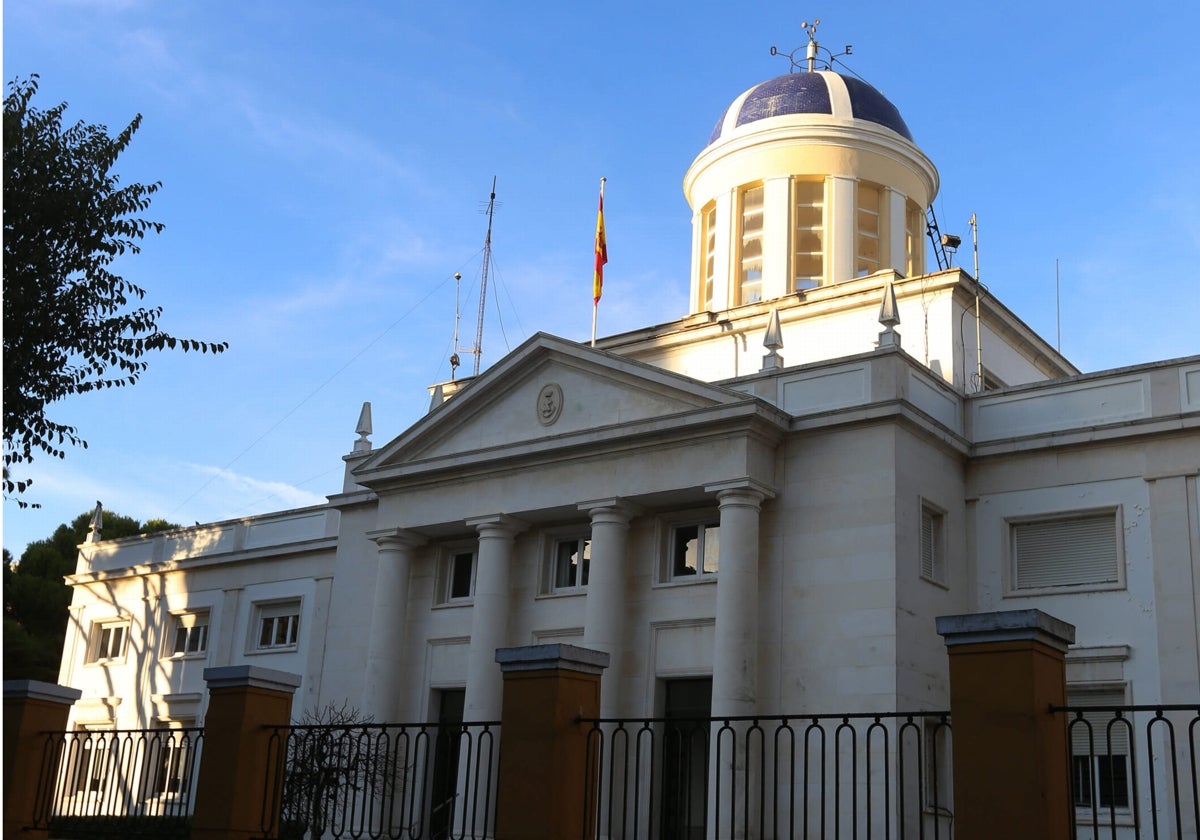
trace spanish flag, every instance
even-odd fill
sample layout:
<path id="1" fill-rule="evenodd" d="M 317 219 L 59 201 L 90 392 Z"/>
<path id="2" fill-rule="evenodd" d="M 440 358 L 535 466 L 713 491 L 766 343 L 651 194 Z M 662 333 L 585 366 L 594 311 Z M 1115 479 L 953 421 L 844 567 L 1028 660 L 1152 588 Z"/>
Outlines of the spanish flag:
<path id="1" fill-rule="evenodd" d="M 602 294 L 603 278 L 603 268 L 608 260 L 603 207 L 605 178 L 601 178 L 597 222 L 595 238 L 595 259 L 593 292 L 594 298 L 594 306 L 598 304 Z"/>

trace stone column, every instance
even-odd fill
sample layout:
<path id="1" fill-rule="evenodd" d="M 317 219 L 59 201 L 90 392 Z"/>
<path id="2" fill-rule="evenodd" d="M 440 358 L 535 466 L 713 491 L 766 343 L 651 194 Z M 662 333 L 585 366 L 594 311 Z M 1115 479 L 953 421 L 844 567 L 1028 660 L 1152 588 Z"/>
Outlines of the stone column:
<path id="1" fill-rule="evenodd" d="M 526 523 L 505 514 L 467 520 L 468 525 L 476 528 L 479 535 L 475 574 L 471 634 L 467 655 L 467 683 L 465 691 L 463 720 L 466 727 L 460 742 L 460 759 L 454 817 L 454 836 L 492 836 L 496 799 L 493 786 L 497 783 L 497 749 L 483 743 L 481 730 L 471 723 L 500 720 L 502 708 L 502 679 L 494 652 L 506 643 L 510 605 L 509 581 L 515 535 L 527 527 Z"/>
<path id="2" fill-rule="evenodd" d="M 713 662 L 712 712 L 714 716 L 755 714 L 757 710 L 758 593 L 759 561 L 759 518 L 762 502 L 773 495 L 767 488 L 749 481 L 707 486 L 706 492 L 716 492 L 720 510 L 720 541 L 717 580 L 716 630 Z"/>
<path id="3" fill-rule="evenodd" d="M 44 750 L 50 742 L 46 733 L 66 731 L 71 708 L 81 695 L 80 690 L 44 682 L 28 680 L 4 681 L 3 762 L 3 782 L 4 802 L 3 833 L 5 837 L 47 837 L 46 822 L 50 815 L 51 798 L 57 775 L 46 781 L 47 785 L 40 798 L 38 789 Z M 42 828 L 33 829 L 35 822 Z"/>
<path id="4" fill-rule="evenodd" d="M 717 578 L 716 629 L 713 657 L 712 717 L 753 715 L 757 712 L 758 633 L 759 519 L 762 501 L 774 494 L 751 479 L 706 487 L 706 492 L 716 492 L 720 513 L 720 541 Z M 741 829 L 746 825 L 745 800 L 736 795 L 747 783 L 745 725 L 737 723 L 728 728 L 714 722 L 710 745 L 709 816 L 709 837 L 742 837 Z"/>
<path id="5" fill-rule="evenodd" d="M 1065 651 L 1075 636 L 1075 627 L 1035 609 L 937 617 L 936 625 L 948 648 L 950 673 L 955 834 L 975 840 L 999 840 L 1018 837 L 1033 840 L 1057 840 L 1070 836 L 1071 797 L 1067 727 L 1063 715 L 1050 713 L 1049 707 L 1066 704 Z"/>
<path id="6" fill-rule="evenodd" d="M 562 644 L 497 649 L 496 658 L 503 672 L 503 703 L 496 831 L 497 840 L 572 840 L 595 837 L 597 785 L 584 782 L 596 778 L 598 751 L 588 752 L 588 725 L 577 723 L 579 717 L 596 717 L 600 706 L 600 675 L 610 658 L 603 652 Z"/>
<path id="7" fill-rule="evenodd" d="M 825 245 L 826 276 L 831 283 L 840 283 L 855 277 L 857 216 L 856 199 L 857 182 L 855 178 L 834 175 L 828 178 L 830 186 L 826 193 L 827 199 L 825 225 L 829 238 Z"/>
<path id="8" fill-rule="evenodd" d="M 409 591 L 410 572 L 416 550 L 427 542 L 423 536 L 397 528 L 368 533 L 368 537 L 378 546 L 378 565 L 368 643 L 364 702 L 376 712 L 378 721 L 400 720 L 400 699 L 406 636 L 405 630 Z"/>
<path id="9" fill-rule="evenodd" d="M 278 805 L 283 777 L 279 764 L 286 739 L 275 735 L 271 727 L 290 724 L 292 697 L 301 680 L 299 675 L 256 666 L 240 665 L 204 669 L 210 697 L 205 720 L 205 734 L 196 789 L 191 836 L 194 840 L 233 840 L 275 836 L 278 829 Z"/>
<path id="10" fill-rule="evenodd" d="M 619 715 L 624 641 L 624 622 L 627 560 L 627 542 L 629 523 L 639 510 L 634 505 L 615 498 L 580 503 L 579 509 L 587 511 L 591 521 L 590 565 L 584 616 L 584 646 L 606 653 L 609 658 L 609 676 L 602 684 L 600 717 L 614 717 Z"/>
<path id="11" fill-rule="evenodd" d="M 506 643 L 510 602 L 509 585 L 514 539 L 517 534 L 526 528 L 528 523 L 503 514 L 467 520 L 467 524 L 475 528 L 479 534 L 472 613 L 471 637 L 467 657 L 467 683 L 464 701 L 464 722 L 499 720 L 502 698 L 500 671 L 494 660 L 495 650 Z"/>

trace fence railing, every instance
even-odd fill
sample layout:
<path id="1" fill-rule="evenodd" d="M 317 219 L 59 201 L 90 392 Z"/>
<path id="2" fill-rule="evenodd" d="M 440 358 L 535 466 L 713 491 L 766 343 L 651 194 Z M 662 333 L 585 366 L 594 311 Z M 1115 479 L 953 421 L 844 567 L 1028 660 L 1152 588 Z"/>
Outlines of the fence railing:
<path id="1" fill-rule="evenodd" d="M 117 822 L 131 832 L 139 822 L 161 824 L 172 820 L 185 821 L 191 812 L 203 738 L 202 728 L 155 728 L 147 729 L 46 732 L 39 768 L 33 827 L 78 833 L 102 829 L 112 831 Z"/>
<path id="2" fill-rule="evenodd" d="M 1125 838 L 1195 838 L 1200 827 L 1200 783 L 1197 771 L 1200 751 L 1200 705 L 1158 705 L 1090 706 L 1051 707 L 1051 713 L 1065 713 L 1071 752 L 1071 816 L 1077 837 L 1095 840 Z"/>
<path id="3" fill-rule="evenodd" d="M 618 838 L 769 837 L 792 838 L 951 838 L 953 833 L 951 774 L 951 729 L 948 711 L 685 719 L 673 718 L 583 719 L 579 723 L 589 727 L 585 784 L 597 803 L 580 835 Z"/>
<path id="4" fill-rule="evenodd" d="M 493 833 L 500 722 L 452 724 L 424 723 L 404 724 L 295 725 L 272 728 L 262 822 L 264 834 L 277 824 L 281 840 L 306 837 L 362 838 L 482 838 Z"/>

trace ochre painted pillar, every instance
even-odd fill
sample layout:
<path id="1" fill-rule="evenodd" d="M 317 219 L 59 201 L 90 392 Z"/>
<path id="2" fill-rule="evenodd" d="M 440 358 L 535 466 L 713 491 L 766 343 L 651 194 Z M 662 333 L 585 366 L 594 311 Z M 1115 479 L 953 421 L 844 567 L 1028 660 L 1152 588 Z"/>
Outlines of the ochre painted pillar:
<path id="1" fill-rule="evenodd" d="M 1067 733 L 1063 717 L 1049 712 L 1049 706 L 1066 704 L 1065 651 L 1075 638 L 1075 627 L 1035 609 L 938 617 L 935 623 L 947 646 L 950 666 L 955 836 L 976 840 L 1066 840 L 1070 835 L 1070 786 Z"/>
<path id="2" fill-rule="evenodd" d="M 204 724 L 204 741 L 197 786 L 191 837 L 195 840 L 231 840 L 277 836 L 278 824 L 264 825 L 264 818 L 271 802 L 277 802 L 283 775 L 272 757 L 272 726 L 286 726 L 291 720 L 292 696 L 302 680 L 298 675 L 260 667 L 243 665 L 204 669 L 210 697 Z M 274 744 L 275 759 L 279 758 L 281 742 Z M 277 824 L 277 818 L 266 820 Z"/>
<path id="3" fill-rule="evenodd" d="M 4 796 L 3 837 L 48 837 L 46 829 L 32 830 L 37 800 L 40 766 L 48 732 L 62 732 L 66 730 L 71 707 L 82 694 L 79 690 L 39 681 L 16 680 L 4 682 L 4 720 L 3 724 L 4 752 L 3 786 Z"/>
<path id="4" fill-rule="evenodd" d="M 595 786 L 585 786 L 585 778 L 595 778 L 595 772 L 586 767 L 588 725 L 579 723 L 578 718 L 599 716 L 602 672 L 609 660 L 609 654 L 563 643 L 499 649 L 495 655 L 503 675 L 503 703 L 495 837 L 499 840 L 590 840 L 596 816 Z"/>

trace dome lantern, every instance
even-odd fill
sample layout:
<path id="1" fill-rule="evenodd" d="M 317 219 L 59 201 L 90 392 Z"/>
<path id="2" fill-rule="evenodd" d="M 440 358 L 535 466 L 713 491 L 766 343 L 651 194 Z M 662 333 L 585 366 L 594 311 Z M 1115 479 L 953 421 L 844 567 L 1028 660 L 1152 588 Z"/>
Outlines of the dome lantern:
<path id="1" fill-rule="evenodd" d="M 906 277 L 925 272 L 925 215 L 938 190 L 937 170 L 916 144 L 900 112 L 882 93 L 860 79 L 828 70 L 784 74 L 754 86 L 733 100 L 716 124 L 707 143 L 684 176 L 684 192 L 693 210 L 692 312 L 717 311 L 778 298 L 890 269 Z"/>

